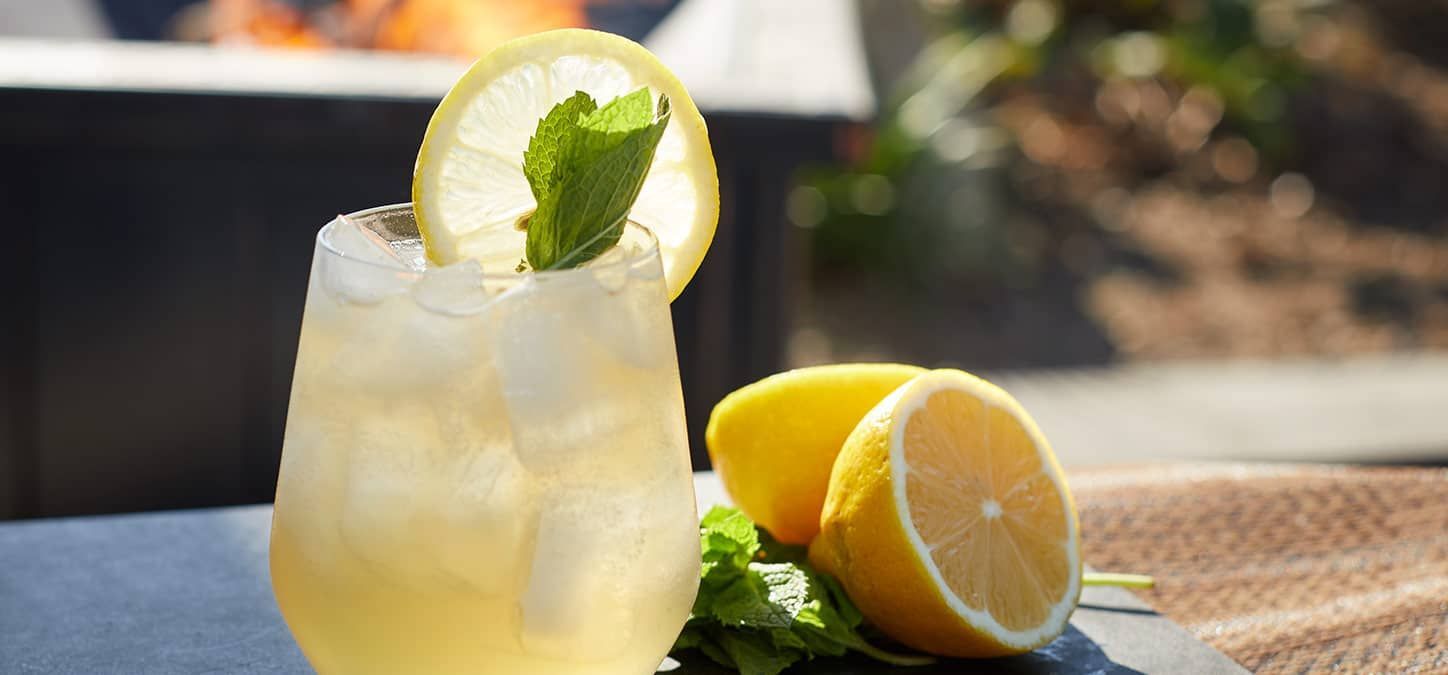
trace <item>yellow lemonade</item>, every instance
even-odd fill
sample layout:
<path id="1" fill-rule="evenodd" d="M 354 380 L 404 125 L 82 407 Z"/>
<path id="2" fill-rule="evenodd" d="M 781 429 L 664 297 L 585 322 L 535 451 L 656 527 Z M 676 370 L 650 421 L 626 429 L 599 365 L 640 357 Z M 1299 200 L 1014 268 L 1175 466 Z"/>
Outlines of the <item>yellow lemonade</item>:
<path id="1" fill-rule="evenodd" d="M 340 217 L 318 235 L 291 396 L 271 541 L 271 577 L 281 611 L 308 660 L 320 673 L 648 674 L 662 661 L 687 617 L 698 586 L 700 552 L 679 378 L 659 244 L 648 230 L 631 224 L 615 249 L 578 269 L 521 274 L 463 263 L 433 268 L 424 257 L 409 204 Z"/>

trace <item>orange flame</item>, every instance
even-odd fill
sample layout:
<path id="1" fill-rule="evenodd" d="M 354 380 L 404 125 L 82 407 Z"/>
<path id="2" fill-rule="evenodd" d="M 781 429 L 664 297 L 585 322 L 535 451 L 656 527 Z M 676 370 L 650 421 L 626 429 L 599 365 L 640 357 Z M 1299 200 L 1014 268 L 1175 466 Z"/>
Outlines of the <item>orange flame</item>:
<path id="1" fill-rule="evenodd" d="M 213 39 L 218 42 L 238 42 L 287 47 L 310 48 L 329 46 L 331 42 L 326 36 L 312 28 L 304 15 L 291 6 L 270 0 L 210 0 L 210 17 Z"/>
<path id="2" fill-rule="evenodd" d="M 307 13 L 279 0 L 211 0 L 208 4 L 213 41 L 300 48 L 353 47 L 477 56 L 514 37 L 553 28 L 588 26 L 584 0 L 344 0 Z"/>

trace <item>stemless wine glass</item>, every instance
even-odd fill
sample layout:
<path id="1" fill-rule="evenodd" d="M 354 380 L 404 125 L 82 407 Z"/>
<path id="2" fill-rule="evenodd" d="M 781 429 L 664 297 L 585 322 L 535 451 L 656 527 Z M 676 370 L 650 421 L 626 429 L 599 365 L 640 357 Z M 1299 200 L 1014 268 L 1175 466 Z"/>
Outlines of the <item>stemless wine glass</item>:
<path id="1" fill-rule="evenodd" d="M 304 654 L 320 673 L 629 674 L 651 673 L 662 660 L 686 619 L 698 586 L 700 555 L 681 392 L 666 289 L 657 241 L 646 228 L 629 223 L 618 246 L 581 268 L 533 273 L 486 269 L 472 262 L 437 268 L 426 263 L 410 204 L 344 215 L 322 228 L 317 238 L 290 401 L 271 537 L 271 574 L 278 605 Z M 498 237 L 517 245 L 492 257 L 516 262 L 522 235 Z"/>

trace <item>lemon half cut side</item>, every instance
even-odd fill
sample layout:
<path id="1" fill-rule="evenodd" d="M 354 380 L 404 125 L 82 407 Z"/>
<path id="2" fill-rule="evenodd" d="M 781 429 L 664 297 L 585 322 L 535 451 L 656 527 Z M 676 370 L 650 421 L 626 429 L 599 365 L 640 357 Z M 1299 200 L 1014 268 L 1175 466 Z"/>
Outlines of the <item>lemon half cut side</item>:
<path id="1" fill-rule="evenodd" d="M 1002 389 L 959 370 L 936 370 L 916 377 L 889 395 L 867 414 L 847 440 L 835 464 L 821 520 L 821 533 L 811 545 L 810 559 L 824 571 L 836 575 L 867 618 L 898 641 L 935 654 L 976 658 L 1021 653 L 1045 644 L 1062 633 L 1079 599 L 1082 575 L 1077 514 L 1061 470 L 1045 438 L 1021 406 Z"/>

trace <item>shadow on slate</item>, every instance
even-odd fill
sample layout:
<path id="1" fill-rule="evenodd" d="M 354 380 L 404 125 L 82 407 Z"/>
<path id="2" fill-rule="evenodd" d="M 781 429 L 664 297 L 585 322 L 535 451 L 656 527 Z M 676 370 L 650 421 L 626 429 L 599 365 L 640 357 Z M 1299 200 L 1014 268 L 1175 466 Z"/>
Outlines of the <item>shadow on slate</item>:
<path id="1" fill-rule="evenodd" d="M 1069 626 L 1067 632 L 1048 645 L 1025 655 L 985 660 L 943 660 L 931 666 L 913 667 L 900 667 L 882 663 L 857 655 L 835 658 L 822 658 L 788 669 L 786 674 L 813 675 L 878 675 L 888 673 L 923 675 L 992 675 L 1036 675 L 1040 674 L 1065 675 L 1139 675 L 1139 671 L 1114 663 L 1096 643 L 1074 626 Z M 733 671 L 716 665 L 697 651 L 675 656 L 682 664 L 669 675 L 734 675 Z"/>

